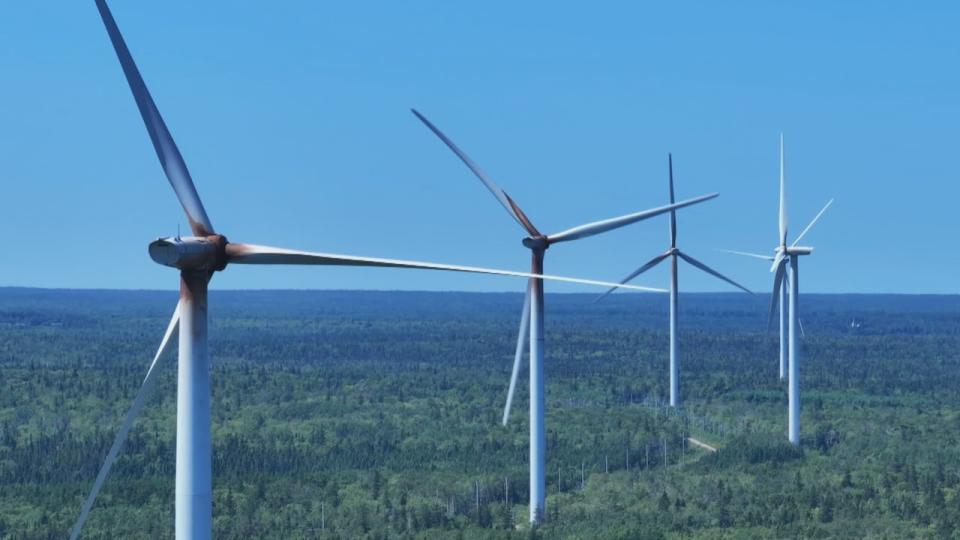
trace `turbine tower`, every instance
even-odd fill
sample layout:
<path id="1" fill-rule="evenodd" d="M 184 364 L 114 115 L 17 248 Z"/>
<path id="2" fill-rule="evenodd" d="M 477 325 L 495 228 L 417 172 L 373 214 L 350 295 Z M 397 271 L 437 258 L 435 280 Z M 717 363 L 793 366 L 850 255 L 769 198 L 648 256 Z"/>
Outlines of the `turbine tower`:
<path id="1" fill-rule="evenodd" d="M 670 398 L 670 405 L 675 408 L 680 406 L 678 335 L 678 263 L 680 259 L 697 268 L 748 293 L 753 294 L 750 290 L 683 252 L 677 246 L 677 231 L 676 212 L 671 210 L 669 225 L 670 246 L 667 251 L 655 257 L 624 278 L 620 283 L 625 284 L 669 258 L 671 262 L 671 268 L 669 322 L 670 337 L 669 344 Z M 669 193 L 670 203 L 674 204 L 675 200 L 672 160 L 672 155 L 668 155 L 669 183 Z M 613 292 L 616 288 L 610 288 L 600 299 Z"/>
<path id="2" fill-rule="evenodd" d="M 502 424 L 507 423 L 518 376 L 525 336 L 529 327 L 530 456 L 530 491 L 529 518 L 531 523 L 538 524 L 545 514 L 546 491 L 545 462 L 546 457 L 544 355 L 544 334 L 543 330 L 544 304 L 542 279 L 530 279 L 526 292 L 514 362 Z M 411 111 L 460 158 L 467 167 L 473 172 L 528 235 L 521 243 L 531 251 L 531 273 L 542 273 L 545 251 L 553 244 L 585 238 L 615 229 L 668 212 L 714 198 L 719 194 L 711 194 L 652 209 L 575 227 L 555 234 L 545 235 L 540 232 L 512 198 L 486 175 L 472 159 L 423 115 L 416 110 Z"/>
<path id="3" fill-rule="evenodd" d="M 773 257 L 753 253 L 732 251 L 732 253 L 773 261 L 770 271 L 774 273 L 774 282 L 769 319 L 771 325 L 779 303 L 781 327 L 780 346 L 781 355 L 780 362 L 781 379 L 788 378 L 788 437 L 791 444 L 798 445 L 800 441 L 800 394 L 799 373 L 800 369 L 799 344 L 801 329 L 799 319 L 799 257 L 812 254 L 814 248 L 797 245 L 835 200 L 830 199 L 792 243 L 788 245 L 788 219 L 787 215 L 783 133 L 780 134 L 780 163 L 778 241 Z M 785 311 L 783 303 L 788 304 Z"/>
<path id="4" fill-rule="evenodd" d="M 153 100 L 146 87 L 105 1 L 95 1 L 164 172 L 185 212 L 194 236 L 159 238 L 150 244 L 149 253 L 154 262 L 180 270 L 180 298 L 154 359 L 99 472 L 92 489 L 71 532 L 72 540 L 78 537 L 100 490 L 122 446 L 154 383 L 157 365 L 171 346 L 173 333 L 179 329 L 179 356 L 177 386 L 176 481 L 175 524 L 176 538 L 181 540 L 206 539 L 212 536 L 212 467 L 207 295 L 208 285 L 214 274 L 230 264 L 269 264 L 361 266 L 424 269 L 512 276 L 608 286 L 612 283 L 510 271 L 412 261 L 309 252 L 249 244 L 232 243 L 215 230 L 206 212 L 182 157 Z M 643 287 L 628 287 L 640 290 L 651 290 Z"/>

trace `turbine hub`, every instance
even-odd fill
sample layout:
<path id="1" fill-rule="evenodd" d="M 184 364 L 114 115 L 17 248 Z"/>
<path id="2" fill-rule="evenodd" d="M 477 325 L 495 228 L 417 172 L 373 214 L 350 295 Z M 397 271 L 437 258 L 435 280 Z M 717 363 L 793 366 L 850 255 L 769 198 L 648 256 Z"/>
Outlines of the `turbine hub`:
<path id="1" fill-rule="evenodd" d="M 528 248 L 534 250 L 546 250 L 549 246 L 549 241 L 547 237 L 543 236 L 536 236 L 534 237 L 527 237 L 522 240 L 523 245 Z"/>
<path id="2" fill-rule="evenodd" d="M 149 245 L 149 253 L 152 259 L 159 264 L 183 270 L 200 271 L 219 271 L 224 269 L 227 263 L 226 253 L 227 239 L 221 235 L 212 235 L 204 237 L 179 237 L 159 238 Z"/>

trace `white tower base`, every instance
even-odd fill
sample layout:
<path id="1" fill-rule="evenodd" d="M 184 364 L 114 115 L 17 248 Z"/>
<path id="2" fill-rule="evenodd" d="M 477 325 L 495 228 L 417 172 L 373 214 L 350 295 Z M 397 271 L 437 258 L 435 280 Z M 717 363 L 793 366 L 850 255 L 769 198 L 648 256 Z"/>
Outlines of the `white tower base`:
<path id="1" fill-rule="evenodd" d="M 671 257 L 670 306 L 670 315 L 669 326 L 670 334 L 669 339 L 670 355 L 669 359 L 670 363 L 669 367 L 670 373 L 670 407 L 680 407 L 679 372 L 678 347 L 677 325 L 678 307 L 678 264 L 677 255 L 674 253 Z"/>
<path id="2" fill-rule="evenodd" d="M 546 443 L 545 416 L 544 355 L 544 343 L 543 320 L 544 309 L 543 280 L 532 278 L 531 282 L 530 327 L 530 371 L 529 387 L 530 395 L 530 445 L 529 449 L 530 471 L 530 523 L 535 524 L 541 523 L 545 516 L 546 485 L 545 466 Z M 535 249 L 532 253 L 533 258 L 532 273 L 542 273 L 544 251 Z"/>
<path id="3" fill-rule="evenodd" d="M 799 329 L 798 325 L 799 309 L 799 293 L 798 256 L 794 255 L 790 257 L 791 270 L 790 274 L 789 316 L 789 368 L 788 395 L 789 407 L 788 430 L 789 441 L 795 445 L 800 445 L 800 389 L 799 372 L 800 368 L 799 347 Z"/>
<path id="4" fill-rule="evenodd" d="M 207 292 L 208 276 L 206 272 L 183 271 L 181 275 L 179 349 L 177 399 L 176 474 L 175 495 L 175 535 L 177 540 L 209 540 L 212 536 L 212 457 L 210 401 L 210 376 L 207 335 Z"/>

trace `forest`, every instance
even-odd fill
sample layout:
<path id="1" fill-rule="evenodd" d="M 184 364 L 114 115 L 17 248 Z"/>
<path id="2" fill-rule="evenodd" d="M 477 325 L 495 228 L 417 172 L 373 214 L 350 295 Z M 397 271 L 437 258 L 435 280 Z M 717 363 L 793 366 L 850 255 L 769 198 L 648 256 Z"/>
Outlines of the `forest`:
<path id="1" fill-rule="evenodd" d="M 802 444 L 795 448 L 786 442 L 787 386 L 778 379 L 777 335 L 767 329 L 768 295 L 682 294 L 680 324 L 682 409 L 667 408 L 667 296 L 619 293 L 596 303 L 594 294 L 546 294 L 546 336 L 548 500 L 544 524 L 533 530 L 527 525 L 527 388 L 524 368 L 509 425 L 500 425 L 522 302 L 522 294 L 346 291 L 212 291 L 210 345 L 213 375 L 214 518 L 215 538 L 426 539 L 547 539 L 960 538 L 960 296 L 806 295 L 802 298 Z M 0 539 L 66 538 L 154 353 L 177 300 L 174 292 L 0 288 Z M 159 381 L 90 516 L 82 538 L 173 538 L 176 354 L 163 359 Z M 716 448 L 715 453 L 688 441 L 690 437 Z"/>

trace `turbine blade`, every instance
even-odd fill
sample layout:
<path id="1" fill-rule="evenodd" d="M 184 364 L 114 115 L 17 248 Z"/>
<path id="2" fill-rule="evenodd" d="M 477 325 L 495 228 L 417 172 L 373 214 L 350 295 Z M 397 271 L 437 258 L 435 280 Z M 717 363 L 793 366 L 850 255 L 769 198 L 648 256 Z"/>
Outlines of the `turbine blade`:
<path id="1" fill-rule="evenodd" d="M 134 422 L 142 409 L 144 402 L 149 395 L 155 382 L 156 369 L 158 362 L 165 354 L 172 343 L 170 338 L 178 327 L 180 311 L 180 304 L 178 303 L 159 347 L 150 365 L 142 385 L 138 391 L 121 427 L 116 436 L 104 462 L 97 476 L 92 489 L 83 504 L 81 512 L 71 531 L 70 540 L 76 540 L 79 536 L 81 531 L 106 478 L 116 460 Z"/>
<path id="2" fill-rule="evenodd" d="M 717 251 L 744 256 L 760 259 L 773 262 L 775 259 L 774 257 L 770 256 L 747 252 L 723 249 L 718 249 Z"/>
<path id="3" fill-rule="evenodd" d="M 654 267 L 671 255 L 669 251 L 655 257 L 643 265 L 620 281 L 621 285 L 627 283 L 641 274 Z M 597 302 L 613 292 L 618 287 L 612 287 L 594 300 Z"/>
<path id="4" fill-rule="evenodd" d="M 531 296 L 532 283 L 528 281 L 523 307 L 515 355 L 507 397 L 502 420 L 502 424 L 506 426 L 508 422 L 514 396 L 525 345 L 529 327 Z"/>
<path id="5" fill-rule="evenodd" d="M 804 328 L 802 321 L 802 319 L 798 318 L 798 324 L 801 332 L 801 336 L 802 338 L 806 338 L 806 336 Z"/>
<path id="6" fill-rule="evenodd" d="M 773 260 L 770 270 L 770 272 L 776 271 L 779 264 L 787 258 L 784 252 L 778 250 L 777 254 Z"/>
<path id="7" fill-rule="evenodd" d="M 784 281 L 786 265 L 786 259 L 781 259 L 776 269 L 773 292 L 768 324 L 768 332 L 772 327 L 773 321 L 779 301 L 779 296 L 780 287 L 784 285 Z"/>
<path id="8" fill-rule="evenodd" d="M 752 295 L 755 293 L 731 279 L 719 273 L 705 264 L 682 252 L 677 251 L 677 254 L 688 263 L 740 289 Z"/>
<path id="9" fill-rule="evenodd" d="M 674 181 L 673 177 L 672 154 L 668 154 L 669 174 L 669 200 L 670 204 L 675 204 Z M 671 247 L 676 247 L 677 228 L 676 217 L 676 210 L 670 210 L 670 233 Z"/>
<path id="10" fill-rule="evenodd" d="M 788 222 L 786 206 L 785 178 L 784 165 L 784 148 L 783 135 L 781 132 L 780 137 L 780 167 L 779 200 L 779 225 L 780 245 L 786 247 Z"/>
<path id="11" fill-rule="evenodd" d="M 424 116 L 415 109 L 411 109 L 412 113 L 419 119 L 455 153 L 464 163 L 481 181 L 515 220 L 532 236 L 542 236 L 530 220 L 508 194 L 488 177 L 484 171 L 464 152 L 449 138 Z"/>
<path id="12" fill-rule="evenodd" d="M 830 199 L 826 204 L 794 241 L 791 247 L 797 246 L 800 241 L 804 236 L 812 227 L 819 219 L 824 213 L 833 203 L 835 199 Z"/>
<path id="13" fill-rule="evenodd" d="M 147 88 L 124 41 L 105 0 L 96 0 L 96 4 L 121 65 L 162 167 L 188 217 L 193 233 L 198 236 L 206 236 L 214 233 L 214 229 L 206 213 L 184 161 Z"/>
<path id="14" fill-rule="evenodd" d="M 542 279 L 607 287 L 620 287 L 628 289 L 652 292 L 667 292 L 663 289 L 617 284 L 609 282 L 542 274 L 536 274 L 504 270 L 415 261 L 366 257 L 336 254 L 309 252 L 249 244 L 228 243 L 226 249 L 227 258 L 230 263 L 245 264 L 280 264 L 303 265 L 358 266 L 422 269 L 474 273 Z"/>
<path id="15" fill-rule="evenodd" d="M 612 230 L 674 210 L 707 201 L 720 195 L 715 193 L 690 199 L 677 203 L 635 213 L 582 225 L 548 236 L 550 244 L 584 238 Z"/>

